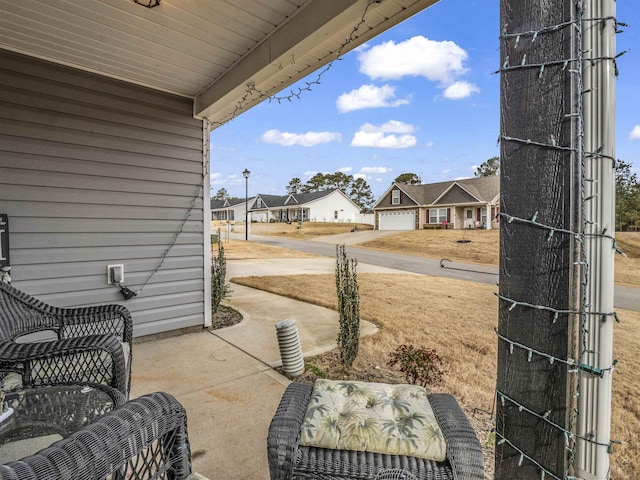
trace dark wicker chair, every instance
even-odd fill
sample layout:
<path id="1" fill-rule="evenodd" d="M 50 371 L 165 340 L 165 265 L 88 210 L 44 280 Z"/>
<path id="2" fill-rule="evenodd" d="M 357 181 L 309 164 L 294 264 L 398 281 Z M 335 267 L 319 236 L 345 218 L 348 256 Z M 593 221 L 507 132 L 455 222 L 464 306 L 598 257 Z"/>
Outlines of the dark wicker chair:
<path id="1" fill-rule="evenodd" d="M 25 386 L 75 383 L 104 384 L 119 390 L 129 399 L 131 362 L 132 318 L 127 308 L 120 305 L 107 305 L 76 308 L 61 308 L 48 305 L 4 282 L 0 282 L 0 389 L 11 390 Z M 47 341 L 32 338 L 39 333 L 55 337 Z"/>
<path id="2" fill-rule="evenodd" d="M 185 480 L 191 472 L 190 451 L 185 410 L 175 398 L 165 392 L 156 392 L 128 402 L 87 426 L 34 455 L 0 466 L 0 479 L 5 480 L 59 480 L 96 480 L 116 478 L 129 479 L 158 479 Z"/>
<path id="3" fill-rule="evenodd" d="M 436 462 L 414 457 L 356 451 L 336 450 L 304 446 L 300 446 L 301 427 L 313 389 L 312 385 L 292 383 L 287 388 L 269 428 L 268 439 L 268 461 L 272 480 L 307 479 L 365 479 L 388 478 L 411 478 L 441 480 L 482 480 L 484 476 L 483 454 L 478 439 L 468 420 L 453 397 L 446 394 L 429 394 L 429 400 L 446 442 L 447 448 L 447 461 Z"/>

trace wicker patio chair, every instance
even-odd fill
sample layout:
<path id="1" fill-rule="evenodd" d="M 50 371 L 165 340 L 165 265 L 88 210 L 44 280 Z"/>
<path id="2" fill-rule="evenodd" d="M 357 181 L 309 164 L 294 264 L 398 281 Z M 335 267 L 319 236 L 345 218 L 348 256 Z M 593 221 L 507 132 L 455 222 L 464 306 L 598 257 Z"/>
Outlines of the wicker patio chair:
<path id="1" fill-rule="evenodd" d="M 272 480 L 308 479 L 365 479 L 388 478 L 413 478 L 433 480 L 482 480 L 484 476 L 483 455 L 477 436 L 454 398 L 447 394 L 429 394 L 428 398 L 446 442 L 447 458 L 445 462 L 437 462 L 409 456 L 383 454 L 359 451 L 335 450 L 300 445 L 301 427 L 313 389 L 312 385 L 291 383 L 287 388 L 269 428 L 268 437 L 268 461 Z M 392 477 L 399 472 L 405 472 L 397 477 Z"/>
<path id="2" fill-rule="evenodd" d="M 158 479 L 185 480 L 191 474 L 190 448 L 188 438 L 186 413 L 181 404 L 172 396 L 163 392 L 156 392 L 128 402 L 101 418 L 35 454 L 0 466 L 0 479 L 5 480 L 43 480 L 98 480 L 115 478 L 130 479 Z"/>
<path id="3" fill-rule="evenodd" d="M 48 305 L 4 282 L 0 282 L 0 388 L 10 390 L 26 386 L 68 383 L 91 383 L 108 385 L 121 391 L 129 399 L 131 365 L 132 318 L 127 308 L 120 305 L 107 305 L 76 308 L 61 308 Z M 49 341 L 35 340 L 33 334 L 50 335 Z"/>

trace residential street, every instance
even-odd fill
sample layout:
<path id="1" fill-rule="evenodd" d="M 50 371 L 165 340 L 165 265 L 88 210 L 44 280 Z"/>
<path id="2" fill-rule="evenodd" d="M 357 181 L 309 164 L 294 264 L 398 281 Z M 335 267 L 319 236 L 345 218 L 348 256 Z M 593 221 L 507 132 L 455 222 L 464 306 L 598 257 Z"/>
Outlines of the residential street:
<path id="1" fill-rule="evenodd" d="M 303 241 L 277 237 L 250 235 L 250 240 L 259 243 L 326 256 L 335 257 L 336 244 L 347 244 L 347 254 L 362 264 L 368 264 L 420 274 L 453 278 L 496 285 L 498 281 L 498 269 L 495 267 L 457 262 L 444 262 L 445 268 L 441 268 L 439 259 L 397 254 L 348 246 L 351 243 L 358 243 L 366 241 L 371 237 L 391 233 L 370 230 L 321 238 L 313 241 Z M 640 311 L 640 289 L 616 285 L 614 303 L 615 307 L 635 311 Z M 240 235 L 232 234 L 234 238 L 240 239 Z"/>

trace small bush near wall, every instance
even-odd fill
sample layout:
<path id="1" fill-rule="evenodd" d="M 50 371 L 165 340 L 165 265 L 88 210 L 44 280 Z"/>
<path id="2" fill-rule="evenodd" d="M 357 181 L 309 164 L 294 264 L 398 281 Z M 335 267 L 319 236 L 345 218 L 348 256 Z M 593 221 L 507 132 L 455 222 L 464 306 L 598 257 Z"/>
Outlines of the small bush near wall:
<path id="1" fill-rule="evenodd" d="M 213 313 L 217 312 L 221 301 L 229 296 L 230 292 L 230 285 L 225 283 L 226 271 L 226 261 L 223 244 L 219 237 L 217 240 L 218 250 L 218 254 L 212 259 L 211 274 L 211 285 L 212 307 Z"/>

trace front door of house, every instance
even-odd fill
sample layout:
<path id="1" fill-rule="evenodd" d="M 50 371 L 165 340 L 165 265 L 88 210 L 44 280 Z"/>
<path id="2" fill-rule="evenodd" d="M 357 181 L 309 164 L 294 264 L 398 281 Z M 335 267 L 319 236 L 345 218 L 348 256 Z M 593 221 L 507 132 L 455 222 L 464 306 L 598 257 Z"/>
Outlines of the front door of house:
<path id="1" fill-rule="evenodd" d="M 474 208 L 466 208 L 465 213 L 464 229 L 465 228 L 474 228 L 473 209 Z"/>

